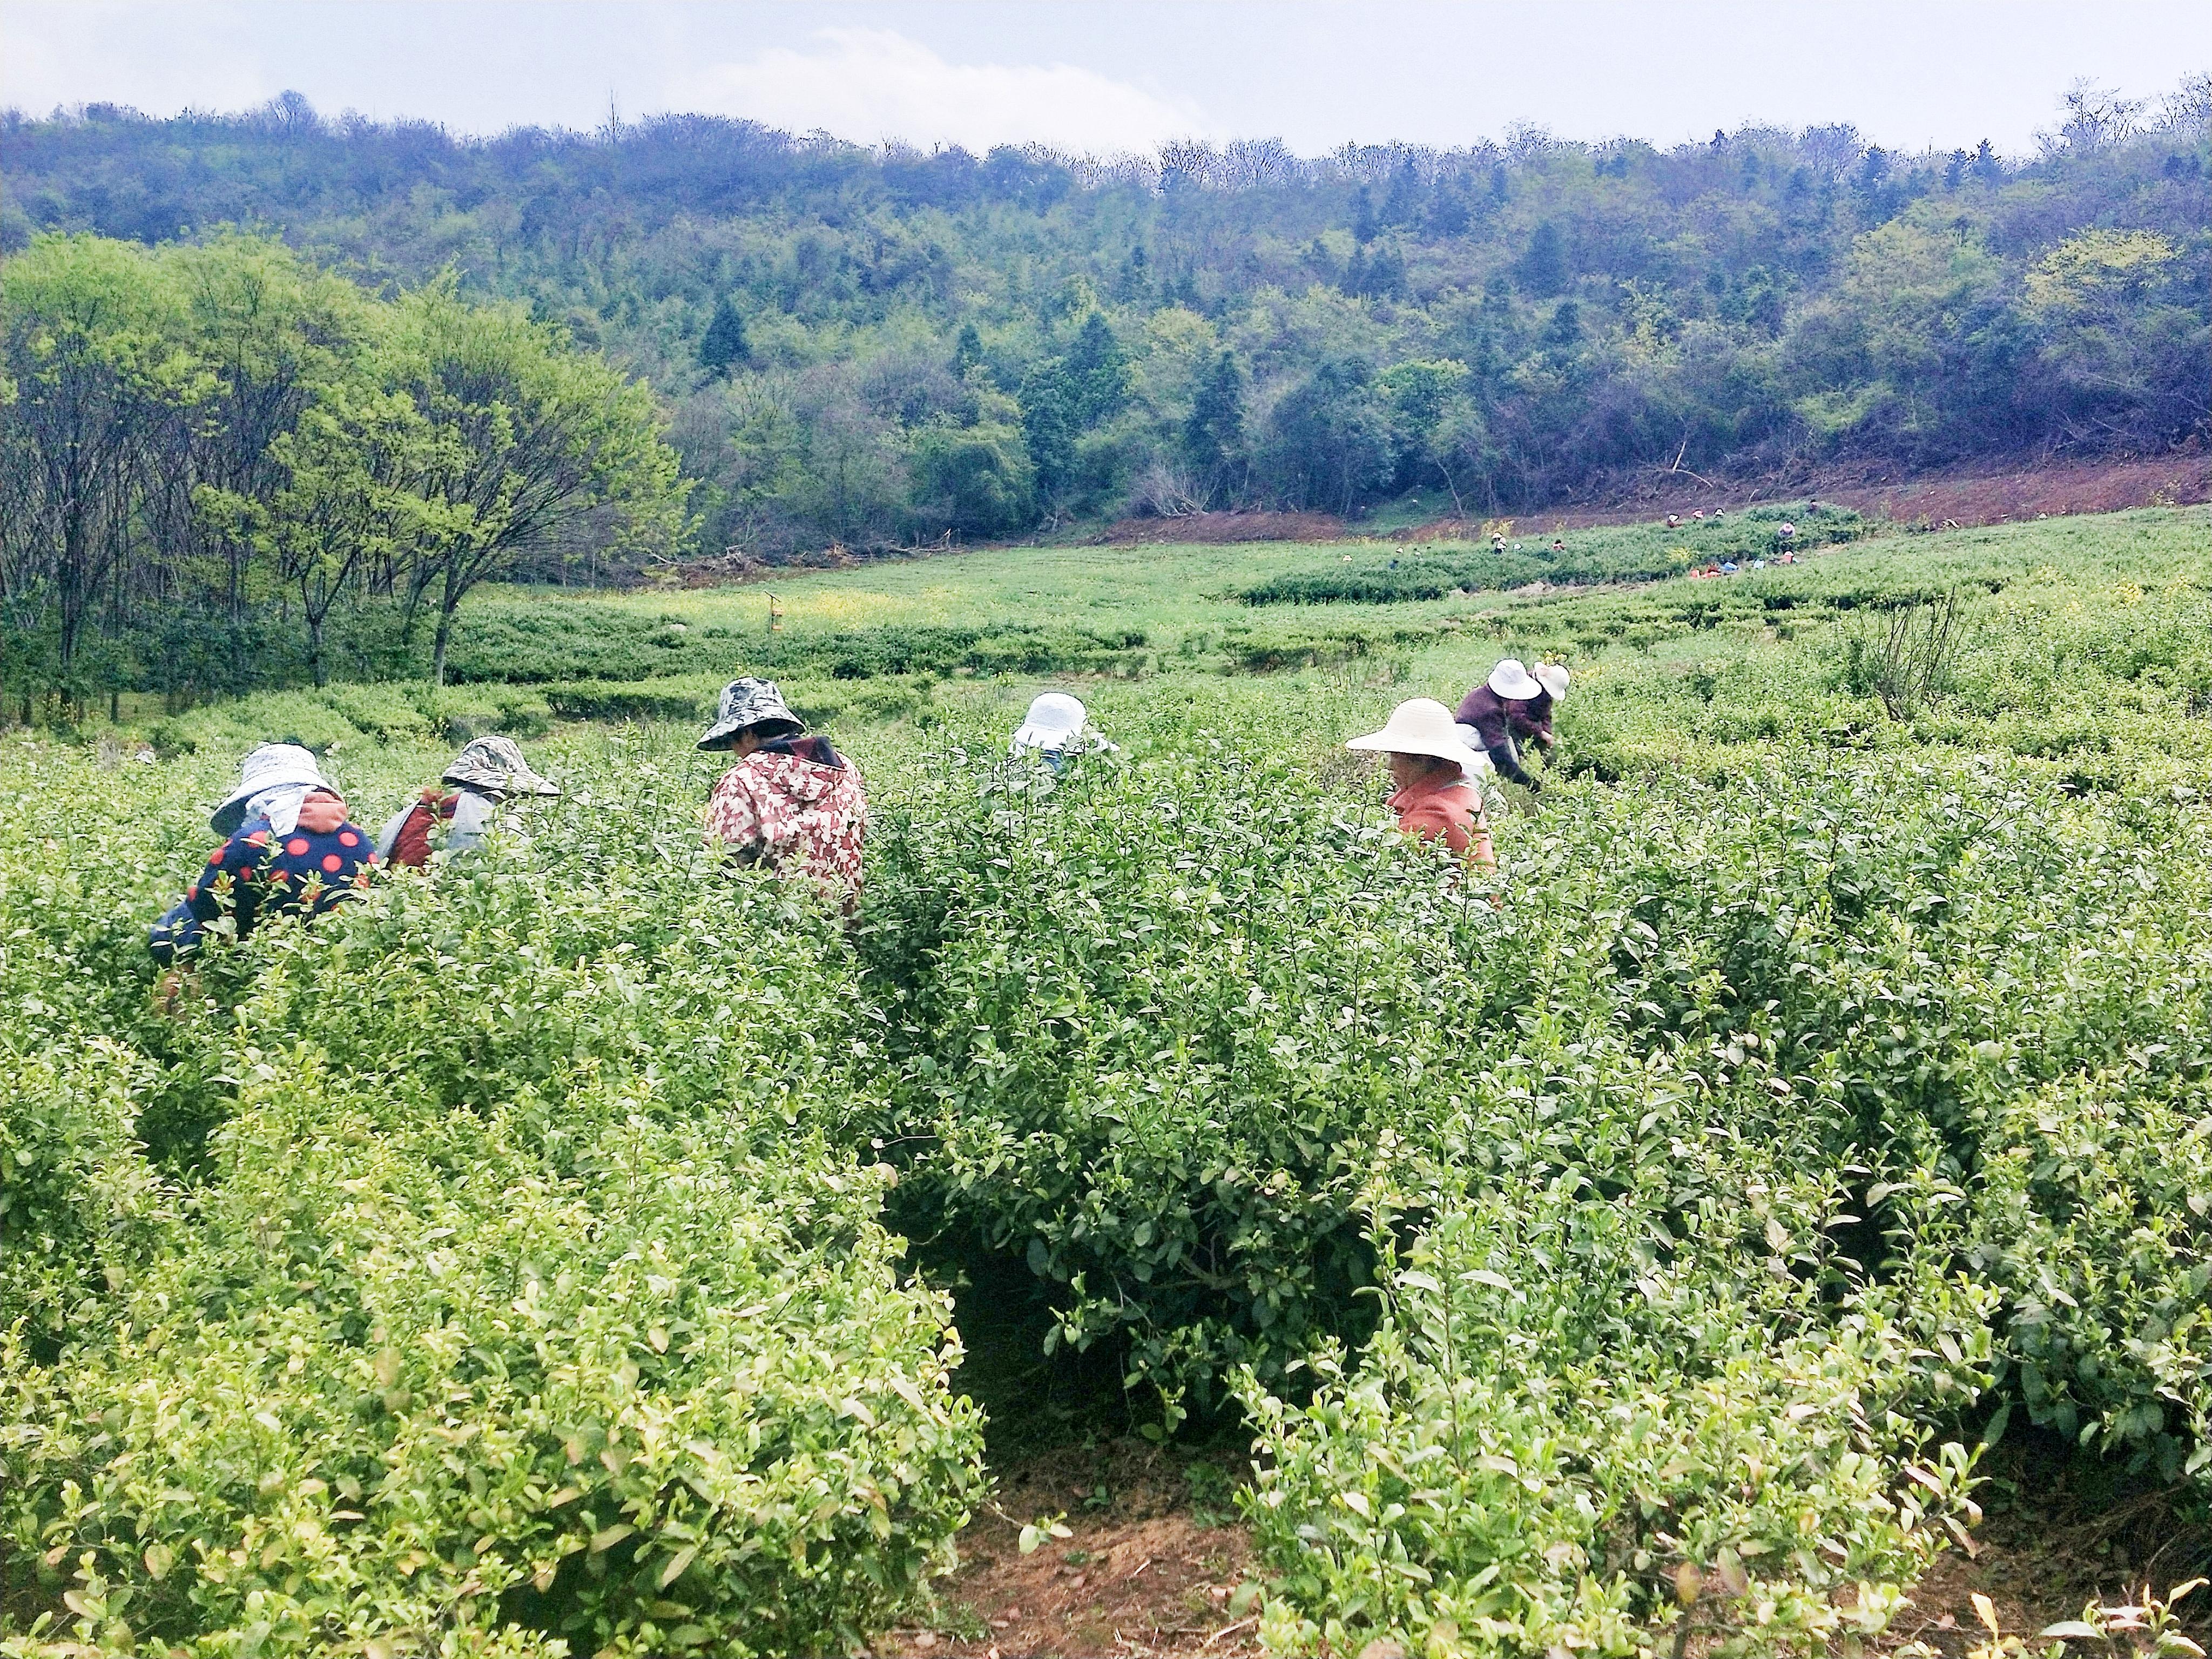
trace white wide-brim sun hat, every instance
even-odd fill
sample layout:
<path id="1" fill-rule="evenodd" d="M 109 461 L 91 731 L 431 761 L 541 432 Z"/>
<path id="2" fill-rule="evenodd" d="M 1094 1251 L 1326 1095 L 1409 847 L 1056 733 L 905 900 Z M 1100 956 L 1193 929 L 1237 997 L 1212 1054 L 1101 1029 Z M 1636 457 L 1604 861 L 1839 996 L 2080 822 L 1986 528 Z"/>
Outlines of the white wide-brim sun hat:
<path id="1" fill-rule="evenodd" d="M 1563 698 L 1569 686 L 1571 677 L 1568 670 L 1561 665 L 1547 664 L 1535 666 L 1531 675 L 1556 702 Z"/>
<path id="2" fill-rule="evenodd" d="M 244 805 L 254 796 L 270 788 L 289 786 L 329 788 L 313 752 L 298 744 L 278 743 L 258 745 L 242 762 L 240 786 L 210 814 L 210 826 L 216 833 L 229 836 L 244 823 Z"/>
<path id="3" fill-rule="evenodd" d="M 1427 756 L 1465 764 L 1472 756 L 1450 710 L 1432 698 L 1415 698 L 1397 705 L 1382 730 L 1348 740 L 1347 750 Z"/>
<path id="4" fill-rule="evenodd" d="M 1074 742 L 1087 723 L 1087 710 L 1082 702 L 1070 694 L 1054 692 L 1038 695 L 1030 705 L 1024 722 L 1013 736 L 1012 745 L 1018 750 L 1064 750 Z"/>
<path id="5" fill-rule="evenodd" d="M 1527 669 L 1519 659 L 1504 659 L 1496 665 L 1487 679 L 1488 689 L 1500 697 L 1510 701 L 1528 701 L 1543 694 L 1544 687 Z"/>

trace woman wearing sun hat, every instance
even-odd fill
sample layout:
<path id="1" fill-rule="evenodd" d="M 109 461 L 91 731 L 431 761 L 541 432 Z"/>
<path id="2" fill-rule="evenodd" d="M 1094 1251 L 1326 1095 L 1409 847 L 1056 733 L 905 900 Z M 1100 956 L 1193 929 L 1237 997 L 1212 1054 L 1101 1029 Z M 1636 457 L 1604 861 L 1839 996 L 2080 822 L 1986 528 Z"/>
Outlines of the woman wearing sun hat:
<path id="1" fill-rule="evenodd" d="M 723 688 L 715 721 L 696 745 L 702 750 L 732 750 L 738 759 L 711 792 L 706 820 L 708 839 L 729 848 L 740 861 L 762 864 L 778 874 L 805 874 L 837 896 L 848 916 L 857 909 L 867 808 L 857 768 L 823 738 L 805 735 L 805 723 L 786 705 L 775 683 L 742 678 Z"/>
<path id="2" fill-rule="evenodd" d="M 477 848 L 502 803 L 520 798 L 558 796 L 558 786 L 534 772 L 513 739 L 495 735 L 472 739 L 445 769 L 441 781 L 387 821 L 378 839 L 377 852 L 388 864 L 422 867 L 429 862 L 434 833 L 444 825 L 442 851 L 452 856 Z"/>
<path id="3" fill-rule="evenodd" d="M 198 951 L 210 925 L 227 914 L 233 921 L 235 936 L 243 939 L 268 914 L 319 915 L 367 884 L 377 858 L 366 831 L 349 820 L 344 801 L 322 775 L 314 755 L 297 744 L 268 744 L 256 748 L 242 763 L 240 785 L 210 815 L 210 829 L 227 837 L 188 886 L 184 900 L 153 925 L 148 943 L 157 961 L 166 966 Z"/>
<path id="4" fill-rule="evenodd" d="M 1451 710 L 1432 698 L 1417 698 L 1397 705 L 1382 730 L 1347 741 L 1347 750 L 1387 753 L 1394 790 L 1386 803 L 1396 815 L 1400 830 L 1425 839 L 1441 839 L 1454 853 L 1485 867 L 1494 866 L 1494 853 L 1479 782 L 1468 775 L 1468 763 L 1473 758 L 1460 736 Z"/>
<path id="5" fill-rule="evenodd" d="M 1089 728 L 1087 708 L 1079 698 L 1065 692 L 1045 692 L 1032 700 L 1024 720 L 1012 738 L 1011 753 L 1018 758 L 1035 754 L 1057 771 L 1070 756 L 1112 749 L 1101 734 Z"/>
<path id="6" fill-rule="evenodd" d="M 1498 773 L 1535 792 L 1541 785 L 1522 768 L 1516 739 L 1526 739 L 1548 752 L 1555 744 L 1551 720 L 1555 702 L 1565 695 L 1570 677 L 1565 666 L 1541 664 L 1533 674 L 1518 659 L 1500 659 L 1486 679 L 1464 696 L 1455 714 L 1456 723 L 1474 729 L 1477 743 L 1488 755 Z"/>

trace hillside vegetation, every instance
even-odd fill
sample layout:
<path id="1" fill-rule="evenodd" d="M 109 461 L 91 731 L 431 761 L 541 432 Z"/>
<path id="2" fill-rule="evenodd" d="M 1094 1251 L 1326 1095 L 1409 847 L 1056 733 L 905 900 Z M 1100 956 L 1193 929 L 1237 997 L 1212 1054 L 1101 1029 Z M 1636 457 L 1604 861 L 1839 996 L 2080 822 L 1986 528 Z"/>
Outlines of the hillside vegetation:
<path id="1" fill-rule="evenodd" d="M 1328 548 L 1013 550 L 804 579 L 785 598 L 792 646 L 902 605 L 917 629 L 963 612 L 1146 633 L 1138 658 L 1076 684 L 1118 747 L 1057 775 L 1004 757 L 1034 677 L 811 665 L 790 687 L 860 763 L 873 805 L 865 904 L 849 934 L 800 894 L 702 853 L 696 813 L 720 763 L 691 749 L 714 676 L 610 682 L 671 701 L 595 724 L 557 718 L 558 685 L 331 685 L 206 706 L 77 746 L 17 735 L 0 752 L 0 1048 L 17 1096 L 0 1129 L 0 1636 L 38 1659 L 90 1653 L 833 1653 L 925 1608 L 922 1586 L 985 1492 L 970 1343 L 1031 1343 L 1026 1364 L 1094 1368 L 1151 1434 L 1249 1438 L 1262 1638 L 1277 1655 L 1358 1654 L 1378 1640 L 1433 1658 L 1864 1652 L 1934 1558 L 1972 1534 L 1982 1445 L 2031 1435 L 2092 1477 L 2200 1513 L 2212 1485 L 2212 1119 L 2209 554 L 2195 509 L 1841 544 L 1800 565 L 1636 587 L 1303 606 L 1367 647 L 1261 674 L 1218 648 L 1255 576 L 1343 566 Z M 462 727 L 533 722 L 532 757 L 568 788 L 475 862 L 392 878 L 311 927 L 276 923 L 214 955 L 172 1012 L 156 1007 L 142 929 L 204 855 L 204 813 L 253 739 L 307 738 L 371 823 L 432 775 Z M 1476 880 L 1389 826 L 1379 779 L 1338 746 L 1409 694 L 1455 696 L 1505 651 L 1573 665 L 1547 787 L 1500 817 L 1497 878 Z M 757 594 L 599 600 L 611 613 L 678 602 L 686 629 Z"/>
<path id="2" fill-rule="evenodd" d="M 112 106 L 0 124 L 0 249 L 62 229 L 155 243 L 254 226 L 374 288 L 415 288 L 452 269 L 471 293 L 513 300 L 658 388 L 696 492 L 692 551 L 751 560 L 1024 533 L 1077 520 L 1244 504 L 1354 514 L 1407 491 L 1481 514 L 1560 503 L 1651 468 L 1744 475 L 1850 458 L 1912 468 L 2034 452 L 2153 453 L 2204 432 L 2212 369 L 2203 297 L 2212 270 L 2212 81 L 2195 74 L 2154 106 L 2077 88 L 2035 157 L 1895 152 L 1849 127 L 1747 127 L 1665 151 L 1631 138 L 1583 143 L 1532 130 L 1450 152 L 1384 145 L 1302 161 L 1273 143 L 1172 146 L 1152 156 L 1097 162 L 1033 150 L 877 150 L 716 118 L 677 115 L 588 134 L 526 130 L 477 142 L 422 125 L 321 117 L 293 94 L 254 113 L 150 120 Z M 570 550 L 538 546 L 523 568 L 553 577 Z"/>

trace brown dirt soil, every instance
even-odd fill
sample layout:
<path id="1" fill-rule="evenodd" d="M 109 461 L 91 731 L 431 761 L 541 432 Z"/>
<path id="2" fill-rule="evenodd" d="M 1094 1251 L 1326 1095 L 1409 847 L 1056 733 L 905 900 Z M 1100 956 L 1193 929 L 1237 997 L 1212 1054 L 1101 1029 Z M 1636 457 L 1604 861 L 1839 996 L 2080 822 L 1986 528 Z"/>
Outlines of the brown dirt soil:
<path id="1" fill-rule="evenodd" d="M 943 1613 L 932 1627 L 911 1626 L 886 1634 L 872 1650 L 882 1659 L 1251 1659 L 1258 1653 L 1248 1584 L 1256 1577 L 1247 1530 L 1226 1519 L 1232 1507 L 1220 1489 L 1243 1468 L 1233 1453 L 1198 1459 L 1126 1440 L 1032 1455 L 1000 1474 L 998 1499 L 961 1534 L 962 1568 L 939 1588 Z M 1986 1638 L 1972 1599 L 1977 1592 L 1990 1599 L 2005 1634 L 2032 1636 L 2050 1624 L 2135 1601 L 2147 1583 L 2160 1596 L 2212 1568 L 2212 1531 L 2183 1523 L 2161 1494 L 2148 1493 L 2112 1504 L 2070 1493 L 2063 1471 L 2028 1466 L 2014 1455 L 1999 1466 L 2032 1501 L 1991 1515 L 1978 1530 L 1975 1558 L 1953 1549 L 1939 1558 L 1873 1654 L 1962 1656 Z M 1063 1511 L 1072 1534 L 1022 1556 L 1018 1538 L 1023 1523 Z M 2179 1604 L 2179 1622 L 2203 1644 L 2212 1647 L 2212 1587 Z M 1208 1460 L 1221 1476 L 1210 1480 L 1220 1513 L 1194 1512 L 1189 1470 Z M 2100 1654 L 2132 1653 L 2124 1637 Z"/>
<path id="2" fill-rule="evenodd" d="M 1905 477 L 1834 472 L 1791 480 L 1641 489 L 1630 501 L 1577 508 L 1535 509 L 1510 517 L 1522 535 L 1651 520 L 1668 513 L 1740 507 L 1777 500 L 1823 499 L 1899 525 L 1964 527 L 2154 506 L 2181 506 L 2212 501 L 2212 455 L 2179 453 L 2147 459 L 2051 461 L 2002 472 L 1959 472 Z M 1489 520 L 1442 519 L 1395 533 L 1389 539 L 1400 543 L 1480 537 Z"/>
<path id="3" fill-rule="evenodd" d="M 1909 524 L 1975 526 L 2153 506 L 2179 506 L 2212 501 L 2212 457 L 2198 453 L 2131 461 L 2055 463 L 2006 473 L 1838 484 L 1832 498 L 1864 514 Z"/>
<path id="4" fill-rule="evenodd" d="M 1250 1541 L 1226 1495 L 1233 1457 L 1209 1465 L 1223 1474 L 1211 1482 L 1218 1512 L 1195 1510 L 1189 1471 L 1206 1461 L 1164 1452 L 1136 1441 L 1120 1441 L 1091 1450 L 1073 1447 L 1030 1458 L 1000 1474 L 997 1498 L 960 1535 L 961 1568 L 939 1591 L 945 1611 L 935 1629 L 904 1628 L 881 1638 L 872 1651 L 884 1659 L 1033 1659 L 1045 1656 L 1189 1656 L 1194 1659 L 1249 1659 L 1256 1653 L 1256 1605 L 1249 1605 Z M 1025 1557 L 1018 1547 L 1023 1524 L 1061 1512 L 1072 1536 L 1050 1540 Z"/>

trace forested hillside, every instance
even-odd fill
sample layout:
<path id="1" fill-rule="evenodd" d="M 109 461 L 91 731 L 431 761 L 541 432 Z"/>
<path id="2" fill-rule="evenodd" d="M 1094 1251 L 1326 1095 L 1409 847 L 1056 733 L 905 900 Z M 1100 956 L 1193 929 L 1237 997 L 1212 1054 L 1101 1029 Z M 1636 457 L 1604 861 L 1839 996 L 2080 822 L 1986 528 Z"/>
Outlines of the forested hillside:
<path id="1" fill-rule="evenodd" d="M 61 228 L 153 242 L 255 225 L 366 283 L 410 289 L 453 268 L 466 289 L 514 299 L 647 378 L 666 398 L 693 494 L 696 550 L 775 560 L 834 543 L 862 549 L 1021 532 L 1078 518 L 1241 504 L 1353 513 L 1416 487 L 1489 512 L 1585 496 L 1651 465 L 1741 474 L 1857 457 L 1917 467 L 2039 451 L 2148 453 L 2203 436 L 2212 398 L 2206 302 L 2212 238 L 2212 76 L 2197 75 L 2154 105 L 2076 90 L 2035 158 L 1892 153 L 1849 127 L 1747 128 L 1665 152 L 1638 141 L 1567 142 L 1535 131 L 1454 152 L 1382 146 L 1302 161 L 1274 143 L 1171 146 L 1155 157 L 1099 163 L 1034 150 L 874 150 L 719 118 L 675 116 L 589 134 L 526 131 L 475 142 L 422 125 L 322 118 L 294 94 L 252 114 L 151 120 L 115 107 L 0 123 L 6 250 Z"/>

